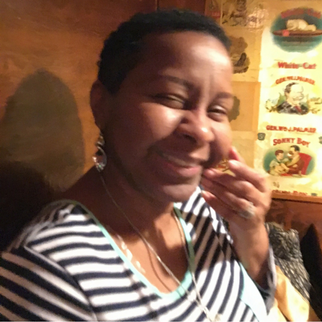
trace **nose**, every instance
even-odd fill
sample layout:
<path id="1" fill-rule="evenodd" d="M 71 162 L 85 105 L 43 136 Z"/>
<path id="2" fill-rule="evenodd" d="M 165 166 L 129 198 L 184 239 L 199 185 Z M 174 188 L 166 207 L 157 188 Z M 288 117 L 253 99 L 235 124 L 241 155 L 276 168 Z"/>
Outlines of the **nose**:
<path id="1" fill-rule="evenodd" d="M 181 136 L 189 140 L 195 144 L 200 145 L 214 141 L 215 137 L 214 129 L 212 125 L 212 121 L 205 112 L 198 110 L 186 110 L 185 115 L 180 124 L 178 128 L 178 131 Z"/>

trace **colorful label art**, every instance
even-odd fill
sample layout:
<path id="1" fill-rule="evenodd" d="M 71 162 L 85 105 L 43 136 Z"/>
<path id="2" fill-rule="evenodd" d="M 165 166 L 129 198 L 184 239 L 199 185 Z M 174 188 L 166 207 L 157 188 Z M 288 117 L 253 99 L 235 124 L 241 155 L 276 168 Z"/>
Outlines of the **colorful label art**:
<path id="1" fill-rule="evenodd" d="M 309 195 L 313 195 L 322 196 L 322 170 L 320 166 L 322 159 L 322 136 L 316 133 L 316 128 L 302 128 L 286 127 L 270 125 L 266 127 L 272 131 L 260 134 L 265 134 L 257 142 L 257 148 L 262 151 L 260 158 L 255 159 L 256 167 L 260 169 L 268 175 L 268 179 L 272 185 L 272 189 L 277 192 L 286 192 L 294 194 Z"/>
<path id="2" fill-rule="evenodd" d="M 312 8 L 305 8 L 293 8 L 282 12 L 272 24 L 271 30 L 275 44 L 284 50 L 290 52 L 297 51 L 302 52 L 306 52 L 314 48 L 322 42 L 322 24 L 321 13 Z"/>
<path id="3" fill-rule="evenodd" d="M 292 75 L 294 76 L 289 76 L 277 78 L 267 93 L 268 94 L 267 99 L 265 102 L 265 108 L 262 112 L 283 114 L 301 115 L 322 115 L 322 93 L 320 88 L 316 85 L 316 81 L 310 78 Z"/>
<path id="4" fill-rule="evenodd" d="M 300 6 L 292 8 L 283 8 L 272 20 L 271 25 L 265 28 L 262 35 L 260 80 L 261 84 L 259 108 L 257 141 L 256 142 L 254 167 L 266 174 L 274 192 L 284 192 L 289 194 L 322 196 L 322 84 L 321 69 L 322 16 L 320 11 L 315 8 Z"/>

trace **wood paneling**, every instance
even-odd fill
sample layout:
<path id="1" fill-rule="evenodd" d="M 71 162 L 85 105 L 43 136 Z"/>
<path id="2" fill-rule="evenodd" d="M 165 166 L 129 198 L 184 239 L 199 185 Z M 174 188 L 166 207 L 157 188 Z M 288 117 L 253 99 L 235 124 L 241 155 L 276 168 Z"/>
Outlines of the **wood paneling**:
<path id="1" fill-rule="evenodd" d="M 103 42 L 107 35 L 122 22 L 137 12 L 149 12 L 156 9 L 158 2 L 160 8 L 178 7 L 204 12 L 205 2 L 200 0 L 76 0 L 1 0 L 0 6 L 0 161 L 19 161 L 44 173 L 54 186 L 61 190 L 66 189 L 84 173 L 92 164 L 91 157 L 95 150 L 94 143 L 98 135 L 89 106 L 89 89 L 96 77 L 97 69 L 96 65 Z"/>
<path id="2" fill-rule="evenodd" d="M 267 215 L 266 220 L 276 222 L 280 224 L 287 230 L 291 228 L 296 229 L 299 233 L 300 239 L 305 234 L 308 228 L 312 224 L 314 224 L 318 232 L 319 236 L 321 249 L 322 249 L 322 203 L 306 202 L 296 201 L 277 199 L 273 199 L 270 210 Z"/>
<path id="3" fill-rule="evenodd" d="M 6 28 L 15 28 L 28 29 L 32 27 L 39 30 L 43 29 L 48 30 L 59 30 L 63 29 L 72 32 L 92 33 L 94 32 L 102 34 L 106 36 L 108 32 L 117 27 L 119 23 L 127 19 L 136 12 L 146 12 L 153 11 L 156 7 L 156 0 L 75 0 L 2 0 L 0 3 L 0 15 L 1 19 L 0 24 Z"/>
<path id="4" fill-rule="evenodd" d="M 158 3 L 158 7 L 161 8 L 175 8 L 173 7 L 180 8 L 184 8 L 203 13 L 205 12 L 205 0 L 159 0 Z"/>
<path id="5" fill-rule="evenodd" d="M 109 33 L 117 27 L 119 23 L 127 19 L 136 12 L 149 12 L 156 8 L 156 0 L 6 0 L 1 0 L 0 6 L 0 161 L 20 161 L 44 173 L 53 185 L 61 189 L 67 188 L 92 164 L 91 156 L 94 151 L 94 141 L 98 135 L 89 106 L 89 92 L 91 84 L 95 79 L 97 71 L 96 63 L 104 40 Z"/>
<path id="6" fill-rule="evenodd" d="M 283 199 L 299 201 L 306 202 L 310 203 L 310 202 L 314 203 L 318 203 L 322 204 L 322 197 L 314 196 L 303 195 L 299 193 L 297 194 L 293 194 L 286 192 L 285 193 L 281 192 L 273 192 L 272 195 L 273 198 L 278 199 Z"/>

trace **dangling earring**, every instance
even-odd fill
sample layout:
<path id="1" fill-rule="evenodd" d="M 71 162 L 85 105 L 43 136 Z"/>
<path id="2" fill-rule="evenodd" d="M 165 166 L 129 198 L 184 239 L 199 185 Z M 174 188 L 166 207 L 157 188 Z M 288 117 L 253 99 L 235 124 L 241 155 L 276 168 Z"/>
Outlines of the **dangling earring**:
<path id="1" fill-rule="evenodd" d="M 97 141 L 95 145 L 97 148 L 97 150 L 93 157 L 93 160 L 96 168 L 100 173 L 105 167 L 107 162 L 107 158 L 106 154 L 104 150 L 105 142 L 104 138 L 101 131 Z"/>

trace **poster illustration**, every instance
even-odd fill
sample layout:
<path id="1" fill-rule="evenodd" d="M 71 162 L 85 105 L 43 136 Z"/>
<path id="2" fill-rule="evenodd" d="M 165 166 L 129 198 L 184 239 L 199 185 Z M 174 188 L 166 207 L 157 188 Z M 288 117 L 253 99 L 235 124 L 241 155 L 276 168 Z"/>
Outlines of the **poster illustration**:
<path id="1" fill-rule="evenodd" d="M 316 47 L 322 40 L 322 25 L 321 12 L 315 10 L 312 8 L 302 7 L 300 8 L 294 8 L 281 12 L 272 25 L 271 30 L 275 44 L 284 50 L 290 52 L 297 51 L 302 52 L 306 52 Z"/>
<path id="2" fill-rule="evenodd" d="M 274 83 L 267 92 L 268 96 L 265 102 L 265 109 L 261 112 L 298 115 L 322 115 L 322 93 L 320 87 L 316 85 L 316 81 L 310 78 L 298 76 L 288 76 L 276 79 Z"/>
<path id="3" fill-rule="evenodd" d="M 253 0 L 222 0 L 222 25 L 230 27 L 238 27 L 259 28 L 263 27 L 263 25 L 266 19 L 268 14 L 266 9 L 264 8 L 263 1 Z"/>
<path id="4" fill-rule="evenodd" d="M 289 194 L 322 196 L 322 51 L 322 12 L 321 1 L 315 0 L 206 0 L 206 13 L 222 25 L 231 41 L 230 55 L 234 70 L 233 79 L 234 107 L 229 119 L 233 133 L 233 144 L 249 164 L 267 177 L 273 190 Z M 224 159 L 220 169 L 227 172 L 227 165 Z"/>
<path id="5" fill-rule="evenodd" d="M 234 74 L 239 73 L 243 73 L 247 72 L 248 69 L 250 64 L 250 60 L 248 55 L 247 54 L 246 49 L 248 45 L 243 37 L 238 37 L 230 36 L 229 38 L 231 42 L 230 50 L 229 52 L 233 66 L 233 70 Z"/>
<path id="6" fill-rule="evenodd" d="M 227 1 L 224 5 L 222 23 L 231 26 L 246 26 L 247 22 L 248 9 L 247 6 L 247 0 L 234 0 L 230 1 Z"/>
<path id="7" fill-rule="evenodd" d="M 261 30 L 251 30 L 251 31 L 247 28 L 235 28 L 231 27 L 227 29 L 227 34 L 230 40 L 231 44 L 229 51 L 230 56 L 233 64 L 233 81 L 246 82 L 258 82 L 259 73 L 260 69 L 259 68 L 261 56 L 260 54 L 261 42 Z"/>
<path id="8" fill-rule="evenodd" d="M 313 195 L 322 196 L 322 169 L 318 166 L 321 162 L 322 152 L 322 136 L 316 133 L 293 131 L 289 132 L 288 129 L 281 131 L 275 131 L 267 132 L 261 140 L 257 140 L 257 154 L 255 158 L 256 168 L 260 169 L 261 172 L 266 174 L 269 181 L 273 189 L 278 192 L 285 192 L 306 195 Z M 313 132 L 315 129 L 310 129 Z"/>
<path id="9" fill-rule="evenodd" d="M 270 175 L 275 176 L 293 176 L 302 177 L 311 174 L 314 169 L 315 165 L 315 157 L 313 152 L 309 150 L 310 141 L 306 141 L 299 137 L 289 137 L 291 138 L 274 139 L 273 148 L 267 150 L 263 160 L 263 167 Z M 286 143 L 282 143 L 278 144 L 278 142 L 288 142 Z"/>
<path id="10" fill-rule="evenodd" d="M 287 9 L 287 4 L 283 4 L 280 12 L 271 17 L 271 24 L 264 29 L 262 36 L 261 57 L 261 69 L 259 75 L 259 79 L 261 83 L 257 136 L 254 165 L 256 169 L 266 174 L 273 190 L 290 194 L 311 195 L 322 196 L 322 84 L 321 71 L 322 14 L 318 9 L 305 6 L 290 7 L 295 4 L 292 0 Z"/>

